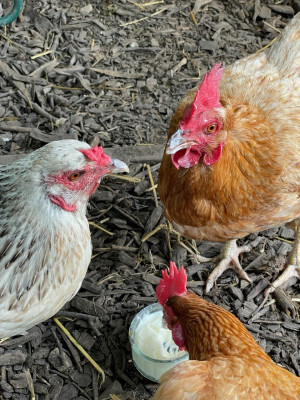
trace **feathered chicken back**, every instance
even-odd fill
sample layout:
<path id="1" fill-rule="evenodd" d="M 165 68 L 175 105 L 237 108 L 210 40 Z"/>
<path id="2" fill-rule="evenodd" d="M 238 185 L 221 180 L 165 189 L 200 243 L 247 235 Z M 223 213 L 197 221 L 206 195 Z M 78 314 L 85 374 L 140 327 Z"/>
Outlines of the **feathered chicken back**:
<path id="1" fill-rule="evenodd" d="M 175 264 L 171 262 L 169 274 L 166 269 L 156 291 L 158 300 L 163 307 L 165 319 L 175 342 L 180 348 L 184 347 L 189 353 L 190 360 L 177 365 L 163 375 L 160 380 L 161 384 L 154 396 L 153 400 L 252 400 L 287 400 L 300 399 L 300 378 L 274 363 L 256 342 L 244 325 L 230 312 L 218 306 L 207 301 L 193 293 L 186 290 L 186 274 L 183 267 L 178 271 Z"/>

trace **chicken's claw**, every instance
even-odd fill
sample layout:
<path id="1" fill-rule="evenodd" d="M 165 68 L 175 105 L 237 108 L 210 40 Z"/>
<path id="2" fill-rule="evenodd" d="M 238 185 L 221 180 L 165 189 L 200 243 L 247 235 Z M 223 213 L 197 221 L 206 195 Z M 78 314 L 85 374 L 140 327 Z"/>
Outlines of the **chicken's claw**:
<path id="1" fill-rule="evenodd" d="M 275 298 L 276 302 L 289 318 L 295 319 L 298 318 L 298 312 L 297 307 L 293 302 L 291 298 L 282 290 L 280 289 L 276 289 L 278 290 L 274 291 L 273 296 Z"/>
<path id="2" fill-rule="evenodd" d="M 266 297 L 273 292 L 279 287 L 286 283 L 290 278 L 295 277 L 299 278 L 300 280 L 300 265 L 295 265 L 289 264 L 285 269 L 283 273 L 273 282 L 272 282 L 270 287 L 265 291 L 265 297 Z"/>
<path id="3" fill-rule="evenodd" d="M 299 218 L 294 221 L 295 225 L 295 238 L 294 242 L 293 247 L 289 255 L 287 266 L 284 271 L 275 281 L 271 283 L 271 285 L 265 292 L 265 300 L 268 296 L 268 295 L 288 281 L 291 277 L 296 277 L 300 280 L 300 220 Z"/>
<path id="4" fill-rule="evenodd" d="M 231 240 L 225 244 L 218 258 L 221 259 L 220 263 L 215 267 L 209 276 L 207 280 L 206 287 L 206 294 L 210 291 L 216 281 L 226 269 L 232 268 L 244 279 L 251 283 L 251 280 L 247 274 L 243 269 L 240 264 L 238 257 L 239 257 L 240 253 L 247 252 L 251 251 L 251 246 L 249 245 L 238 247 L 235 240 Z"/>
<path id="5" fill-rule="evenodd" d="M 300 219 L 298 218 L 294 221 L 295 227 L 294 225 L 295 231 L 295 238 L 292 250 L 289 255 L 287 266 L 284 271 L 275 281 L 270 284 L 271 286 L 265 291 L 264 296 L 264 300 L 260 305 L 257 310 L 262 308 L 266 302 L 269 295 L 276 290 L 277 291 L 279 287 L 283 286 L 290 278 L 295 277 L 300 278 Z M 288 309 L 283 310 L 288 314 Z"/>
<path id="6" fill-rule="evenodd" d="M 264 298 L 262 302 L 259 306 L 254 312 L 257 312 L 264 306 L 268 299 L 268 297 L 272 292 L 277 293 L 278 296 L 274 296 L 277 302 L 277 303 L 281 303 L 282 308 L 287 315 L 291 315 L 294 319 L 294 312 L 291 308 L 289 303 L 289 307 L 285 306 L 287 305 L 282 306 L 283 302 L 281 299 L 283 296 L 287 297 L 282 290 L 278 289 L 287 282 L 290 278 L 294 277 L 298 277 L 300 280 L 300 265 L 289 264 L 284 271 L 275 281 L 271 283 L 269 288 L 265 290 L 264 294 Z M 291 303 L 289 299 L 286 301 Z"/>

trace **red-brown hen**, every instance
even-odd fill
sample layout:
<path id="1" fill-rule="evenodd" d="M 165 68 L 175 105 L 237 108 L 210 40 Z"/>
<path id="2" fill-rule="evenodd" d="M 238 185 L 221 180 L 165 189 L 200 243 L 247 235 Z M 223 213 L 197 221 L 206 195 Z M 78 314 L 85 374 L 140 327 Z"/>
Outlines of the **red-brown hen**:
<path id="1" fill-rule="evenodd" d="M 193 293 L 186 290 L 186 276 L 183 266 L 179 272 L 172 261 L 170 267 L 170 274 L 163 270 L 163 277 L 156 291 L 158 300 L 163 307 L 165 319 L 175 342 L 181 349 L 185 349 L 189 352 L 190 360 L 177 365 L 163 375 L 160 380 L 161 385 L 155 394 L 152 400 L 293 400 L 300 399 L 300 378 L 276 364 L 271 359 L 256 342 L 246 328 L 233 314 L 222 308 L 206 301 Z"/>
<path id="2" fill-rule="evenodd" d="M 238 256 L 242 251 L 250 250 L 249 245 L 237 249 L 236 240 L 251 233 L 271 228 L 280 224 L 295 220 L 295 226 L 299 226 L 300 205 L 300 13 L 298 13 L 287 26 L 271 48 L 236 62 L 225 69 L 218 63 L 205 76 L 199 87 L 189 91 L 180 103 L 171 120 L 167 143 L 161 165 L 158 184 L 160 197 L 164 205 L 165 215 L 174 225 L 180 234 L 189 238 L 216 241 L 229 241 L 222 252 L 224 258 L 208 278 L 206 290 L 210 290 L 217 278 L 228 268 L 234 268 L 245 279 L 250 279 L 239 263 Z M 296 229 L 295 243 L 285 271 L 273 284 L 268 293 L 292 276 L 300 276 L 300 229 Z"/>

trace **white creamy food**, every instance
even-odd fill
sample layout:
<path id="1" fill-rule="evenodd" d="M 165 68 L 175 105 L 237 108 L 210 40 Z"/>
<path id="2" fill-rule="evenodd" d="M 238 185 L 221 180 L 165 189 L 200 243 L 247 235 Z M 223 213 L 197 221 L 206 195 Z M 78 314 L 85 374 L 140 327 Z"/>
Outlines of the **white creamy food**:
<path id="1" fill-rule="evenodd" d="M 144 317 L 137 327 L 135 334 L 135 342 L 140 351 L 149 357 L 159 360 L 168 360 L 176 358 L 185 353 L 184 351 L 180 351 L 178 347 L 174 342 L 172 338 L 172 332 L 167 328 L 163 327 L 163 311 L 158 311 L 153 313 L 145 315 Z"/>
<path id="2" fill-rule="evenodd" d="M 158 302 L 145 308 L 136 315 L 131 324 L 129 334 L 132 347 L 132 358 L 136 367 L 142 375 L 153 381 L 157 382 L 163 373 L 167 371 L 180 362 L 188 360 L 189 356 L 187 352 L 183 351 L 179 351 L 179 349 L 172 339 L 172 333 L 167 327 L 163 327 L 163 313 L 161 305 Z"/>

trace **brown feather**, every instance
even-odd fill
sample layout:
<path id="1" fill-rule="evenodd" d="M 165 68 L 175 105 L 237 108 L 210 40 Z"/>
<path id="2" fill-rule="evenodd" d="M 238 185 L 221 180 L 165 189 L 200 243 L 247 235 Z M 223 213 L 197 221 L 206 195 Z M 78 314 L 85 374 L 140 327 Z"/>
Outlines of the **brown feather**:
<path id="1" fill-rule="evenodd" d="M 300 398 L 300 378 L 274 363 L 271 359 L 259 346 L 245 327 L 233 314 L 222 308 L 207 301 L 188 291 L 185 296 L 172 296 L 167 302 L 182 325 L 185 340 L 185 344 L 190 356 L 190 360 L 177 365 L 163 375 L 160 381 L 161 385 L 152 400 L 186 400 L 209 400 L 213 399 L 218 400 L 291 400 Z"/>
<path id="2" fill-rule="evenodd" d="M 263 230 L 293 220 L 300 215 L 299 183 L 300 179 L 300 113 L 299 74 L 288 80 L 273 65 L 268 63 L 265 54 L 259 54 L 240 61 L 225 69 L 220 85 L 220 100 L 223 107 L 220 111 L 223 119 L 222 129 L 211 144 L 211 151 L 218 143 L 226 142 L 220 160 L 208 167 L 201 161 L 193 167 L 176 169 L 171 160 L 171 156 L 164 153 L 160 169 L 158 186 L 161 199 L 164 204 L 166 216 L 184 236 L 199 239 L 221 241 L 240 238 L 252 232 Z M 186 108 L 191 106 L 196 92 L 197 87 L 188 93 L 180 103 L 171 121 L 168 138 L 176 131 Z"/>

